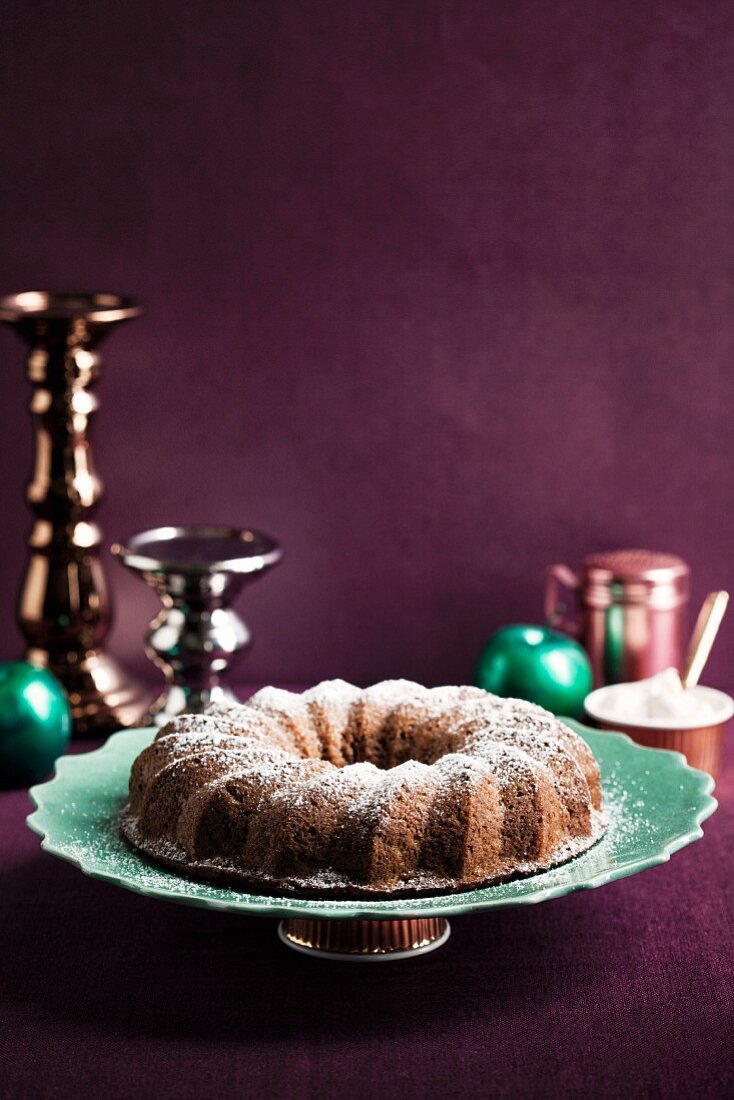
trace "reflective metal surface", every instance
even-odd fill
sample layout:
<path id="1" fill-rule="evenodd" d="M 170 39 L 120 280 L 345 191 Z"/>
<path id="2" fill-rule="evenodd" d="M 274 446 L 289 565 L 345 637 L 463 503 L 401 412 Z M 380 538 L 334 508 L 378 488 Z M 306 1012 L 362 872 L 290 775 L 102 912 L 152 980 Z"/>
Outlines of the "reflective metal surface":
<path id="1" fill-rule="evenodd" d="M 110 601 L 99 555 L 101 532 L 95 521 L 103 489 L 94 465 L 89 436 L 90 418 L 99 405 L 92 387 L 101 374 L 97 346 L 113 325 L 137 316 L 142 308 L 132 300 L 109 294 L 53 294 L 46 292 L 27 292 L 0 298 L 0 321 L 13 326 L 29 346 L 28 375 L 33 388 L 30 406 L 35 435 L 35 461 L 27 497 L 36 518 L 29 539 L 30 559 L 19 597 L 18 621 L 28 646 L 26 658 L 36 665 L 48 668 L 60 679 L 69 694 L 75 736 L 101 735 L 123 727 L 136 726 L 149 701 L 143 689 L 128 677 L 102 649 L 111 621 Z"/>
<path id="2" fill-rule="evenodd" d="M 150 625 L 146 638 L 146 654 L 166 675 L 167 688 L 149 711 L 149 720 L 160 726 L 182 712 L 201 713 L 209 704 L 236 701 L 235 695 L 220 681 L 231 665 L 250 642 L 249 630 L 230 606 L 243 587 L 280 560 L 282 553 L 275 539 L 251 530 L 212 526 L 188 527 L 162 527 L 137 534 L 122 544 L 113 544 L 112 551 L 126 567 L 143 578 L 160 596 L 164 608 Z"/>
<path id="3" fill-rule="evenodd" d="M 577 636 L 588 652 L 591 661 L 595 687 L 646 678 L 670 667 L 681 669 L 686 627 L 689 590 L 689 568 L 683 560 L 672 554 L 633 549 L 594 554 L 584 558 L 579 575 L 560 563 L 547 569 L 545 611 L 549 624 Z M 564 588 L 573 594 L 578 616 L 576 620 L 566 620 L 562 593 Z"/>
<path id="4" fill-rule="evenodd" d="M 404 959 L 431 952 L 446 943 L 450 935 L 450 922 L 440 917 L 389 920 L 333 920 L 292 918 L 281 921 L 278 930 L 281 941 L 293 949 L 312 956 L 341 961 L 371 962 Z"/>

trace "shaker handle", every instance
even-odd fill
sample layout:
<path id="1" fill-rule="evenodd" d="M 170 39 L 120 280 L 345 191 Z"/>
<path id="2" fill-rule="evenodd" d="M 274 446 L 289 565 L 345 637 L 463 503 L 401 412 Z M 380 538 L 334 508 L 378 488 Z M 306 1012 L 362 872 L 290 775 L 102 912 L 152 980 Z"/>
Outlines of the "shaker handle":
<path id="1" fill-rule="evenodd" d="M 566 605 L 560 598 L 564 588 L 571 592 L 576 592 L 580 584 L 578 576 L 568 567 L 563 564 L 555 564 L 548 567 L 546 571 L 545 604 L 545 616 L 547 625 L 555 629 L 559 629 L 573 636 L 577 636 L 579 632 L 579 624 L 573 620 L 564 618 Z"/>

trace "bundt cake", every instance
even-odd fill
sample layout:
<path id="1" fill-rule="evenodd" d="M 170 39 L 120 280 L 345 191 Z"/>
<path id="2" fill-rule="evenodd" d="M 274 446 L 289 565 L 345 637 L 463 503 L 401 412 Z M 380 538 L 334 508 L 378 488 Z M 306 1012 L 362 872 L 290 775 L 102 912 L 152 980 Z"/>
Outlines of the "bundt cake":
<path id="1" fill-rule="evenodd" d="M 362 690 L 342 681 L 330 681 L 299 694 L 267 687 L 240 706 L 179 717 L 161 730 L 133 764 L 122 828 L 129 842 L 154 859 L 192 875 L 265 892 L 348 896 L 394 896 L 447 891 L 484 885 L 550 868 L 588 849 L 604 833 L 599 767 L 585 742 L 550 713 L 524 701 L 502 699 L 472 687 L 425 688 L 409 681 L 387 681 Z"/>

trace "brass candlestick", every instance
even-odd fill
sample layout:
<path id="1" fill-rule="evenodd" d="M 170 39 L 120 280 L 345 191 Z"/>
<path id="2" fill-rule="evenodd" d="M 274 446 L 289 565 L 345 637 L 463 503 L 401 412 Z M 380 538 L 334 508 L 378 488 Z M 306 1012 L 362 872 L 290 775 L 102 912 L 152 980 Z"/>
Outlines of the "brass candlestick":
<path id="1" fill-rule="evenodd" d="M 103 735 L 122 726 L 134 726 L 149 700 L 139 686 L 125 676 L 115 661 L 101 650 L 111 622 L 110 602 L 99 552 L 101 533 L 93 519 L 102 495 L 102 485 L 94 469 L 89 438 L 89 420 L 99 403 L 91 388 L 100 375 L 100 358 L 95 349 L 113 325 L 138 316 L 141 306 L 129 299 L 107 294 L 57 294 L 30 292 L 0 297 L 0 321 L 12 326 L 30 347 L 27 372 L 33 388 L 30 406 L 35 432 L 35 462 L 26 496 L 36 517 L 29 540 L 30 560 L 18 601 L 18 622 L 28 645 L 26 660 L 49 669 L 62 681 L 70 697 L 75 736 Z"/>

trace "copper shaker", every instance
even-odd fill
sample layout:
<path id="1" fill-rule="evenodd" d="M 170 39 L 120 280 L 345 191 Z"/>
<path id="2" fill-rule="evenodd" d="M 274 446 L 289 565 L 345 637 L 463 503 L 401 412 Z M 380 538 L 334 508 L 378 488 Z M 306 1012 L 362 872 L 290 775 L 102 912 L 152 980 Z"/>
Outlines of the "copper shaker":
<path id="1" fill-rule="evenodd" d="M 686 633 L 689 592 L 689 567 L 682 559 L 672 554 L 636 549 L 626 549 L 589 555 L 584 559 L 578 575 L 562 563 L 549 566 L 546 577 L 545 610 L 548 624 L 576 636 L 590 655 L 595 686 L 642 679 L 671 667 L 681 670 Z M 561 600 L 563 587 L 573 592 L 577 611 L 577 620 L 563 619 L 565 608 Z"/>

